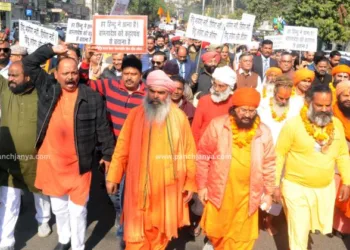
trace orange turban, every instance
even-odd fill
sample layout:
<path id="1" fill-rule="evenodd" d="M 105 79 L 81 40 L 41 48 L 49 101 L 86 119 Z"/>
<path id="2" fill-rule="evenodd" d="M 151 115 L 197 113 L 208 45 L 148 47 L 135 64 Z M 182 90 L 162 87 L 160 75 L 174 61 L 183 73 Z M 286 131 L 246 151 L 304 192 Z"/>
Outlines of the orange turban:
<path id="1" fill-rule="evenodd" d="M 278 77 L 279 76 L 283 74 L 281 69 L 277 67 L 273 67 L 269 68 L 266 72 L 266 76 L 272 73 L 276 73 Z"/>
<path id="2" fill-rule="evenodd" d="M 335 67 L 332 70 L 332 74 L 333 76 L 339 73 L 346 73 L 350 75 L 350 67 L 346 65 L 339 65 Z"/>
<path id="3" fill-rule="evenodd" d="M 254 88 L 248 88 L 242 87 L 244 88 L 239 88 L 236 90 L 235 91 L 232 96 L 232 105 L 235 106 L 248 106 L 257 108 L 259 105 L 261 97 L 260 98 L 260 93 Z"/>
<path id="4" fill-rule="evenodd" d="M 339 83 L 338 83 L 336 87 L 336 95 L 337 97 L 345 91 L 349 91 L 350 89 L 350 81 L 343 81 Z"/>
<path id="5" fill-rule="evenodd" d="M 315 72 L 308 69 L 303 68 L 296 71 L 294 77 L 294 85 L 298 85 L 301 81 L 308 79 L 312 79 L 310 80 L 313 81 L 315 77 Z"/>
<path id="6" fill-rule="evenodd" d="M 201 56 L 203 57 L 201 57 L 204 64 L 208 63 L 211 59 L 215 58 L 215 60 L 218 64 L 220 62 L 221 58 L 220 54 L 214 51 L 212 52 L 206 52 L 206 53 Z"/>

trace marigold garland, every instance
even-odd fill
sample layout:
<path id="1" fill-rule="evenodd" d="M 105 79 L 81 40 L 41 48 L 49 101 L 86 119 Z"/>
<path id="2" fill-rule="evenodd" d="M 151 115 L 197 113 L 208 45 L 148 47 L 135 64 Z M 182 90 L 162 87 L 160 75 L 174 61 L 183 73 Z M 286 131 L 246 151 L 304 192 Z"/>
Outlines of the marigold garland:
<path id="1" fill-rule="evenodd" d="M 329 83 L 329 87 L 334 95 L 335 91 L 336 93 L 336 88 L 334 87 L 333 82 L 331 82 Z"/>
<path id="2" fill-rule="evenodd" d="M 270 98 L 270 103 L 269 103 L 271 111 L 272 117 L 275 121 L 280 122 L 286 119 L 289 108 L 287 106 L 286 108 L 282 115 L 280 116 L 278 116 L 276 112 L 273 109 L 273 97 Z"/>
<path id="3" fill-rule="evenodd" d="M 232 131 L 232 135 L 233 143 L 237 145 L 240 148 L 250 145 L 251 142 L 256 133 L 257 128 L 259 127 L 260 122 L 260 118 L 261 117 L 257 116 L 253 125 L 251 129 L 247 130 L 241 129 L 239 129 L 235 121 L 234 117 L 230 116 L 231 125 Z"/>
<path id="4" fill-rule="evenodd" d="M 307 115 L 308 109 L 307 105 L 304 105 L 300 112 L 300 114 L 306 130 L 310 136 L 312 136 L 319 145 L 322 146 L 322 151 L 326 150 L 332 143 L 334 138 L 334 126 L 333 121 L 332 121 L 323 128 L 319 127 L 314 124 L 310 122 Z"/>

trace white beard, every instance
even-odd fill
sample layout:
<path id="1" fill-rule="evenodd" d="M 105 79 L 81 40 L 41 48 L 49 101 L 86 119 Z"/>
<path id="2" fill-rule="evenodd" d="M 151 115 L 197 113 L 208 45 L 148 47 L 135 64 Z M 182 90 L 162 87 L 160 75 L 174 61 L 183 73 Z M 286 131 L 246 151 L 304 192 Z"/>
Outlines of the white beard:
<path id="1" fill-rule="evenodd" d="M 167 99 L 165 101 L 158 105 L 153 104 L 149 102 L 149 99 L 147 95 L 143 100 L 143 104 L 146 116 L 147 121 L 151 123 L 155 122 L 156 123 L 160 124 L 164 123 L 170 111 L 171 101 L 170 94 Z"/>
<path id="2" fill-rule="evenodd" d="M 212 86 L 210 89 L 211 98 L 214 103 L 219 103 L 227 100 L 233 93 L 232 89 L 229 87 L 223 92 L 220 93 L 215 91 Z"/>

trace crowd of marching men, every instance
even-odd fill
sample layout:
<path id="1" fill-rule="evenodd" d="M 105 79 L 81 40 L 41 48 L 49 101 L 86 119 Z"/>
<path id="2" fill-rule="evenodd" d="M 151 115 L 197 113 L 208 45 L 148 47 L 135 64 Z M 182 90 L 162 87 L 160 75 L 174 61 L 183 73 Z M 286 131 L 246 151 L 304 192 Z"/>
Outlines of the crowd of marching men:
<path id="1" fill-rule="evenodd" d="M 148 53 L 140 55 L 119 53 L 107 54 L 92 50 L 90 45 L 66 44 L 61 32 L 59 45 L 46 44 L 29 54 L 16 38 L 10 44 L 7 33 L 0 33 L 0 67 L 1 115 L 0 138 L 0 250 L 15 249 L 14 231 L 20 211 L 23 191 L 33 192 L 34 196 L 39 237 L 50 236 L 51 209 L 56 218 L 58 242 L 54 250 L 81 250 L 85 248 L 85 240 L 87 209 L 93 168 L 97 167 L 106 175 L 105 186 L 116 212 L 117 237 L 122 237 L 125 249 L 165 249 L 171 239 L 178 237 L 178 229 L 188 225 L 192 234 L 197 237 L 202 233 L 209 239 L 204 249 L 252 249 L 259 234 L 259 215 L 262 219 L 264 228 L 272 235 L 277 233 L 272 222 L 283 210 L 288 226 L 289 246 L 291 250 L 307 250 L 309 232 L 343 236 L 350 233 L 350 160 L 349 156 L 350 128 L 350 68 L 339 52 L 334 51 L 328 56 L 323 52 L 274 51 L 271 40 L 255 41 L 245 45 L 215 44 L 167 34 L 154 27 L 148 33 L 147 42 Z"/>

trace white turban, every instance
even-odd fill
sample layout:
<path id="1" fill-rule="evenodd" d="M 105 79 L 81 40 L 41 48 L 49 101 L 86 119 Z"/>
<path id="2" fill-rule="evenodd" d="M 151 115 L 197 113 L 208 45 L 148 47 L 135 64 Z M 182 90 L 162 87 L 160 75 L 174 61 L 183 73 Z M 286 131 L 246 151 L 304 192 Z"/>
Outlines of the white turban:
<path id="1" fill-rule="evenodd" d="M 234 88 L 236 81 L 236 77 L 237 79 L 236 73 L 228 66 L 223 66 L 225 67 L 220 67 L 216 68 L 212 76 L 213 79 L 217 80 L 226 84 L 232 88 Z"/>
<path id="2" fill-rule="evenodd" d="M 252 49 L 259 49 L 259 44 L 260 46 L 259 42 L 255 41 L 253 41 L 249 43 L 247 47 L 248 51 L 250 51 Z"/>

